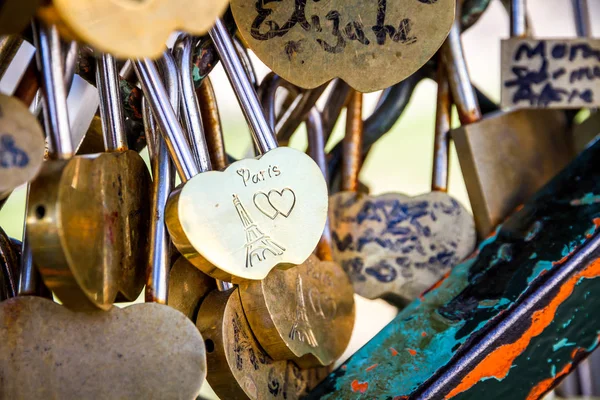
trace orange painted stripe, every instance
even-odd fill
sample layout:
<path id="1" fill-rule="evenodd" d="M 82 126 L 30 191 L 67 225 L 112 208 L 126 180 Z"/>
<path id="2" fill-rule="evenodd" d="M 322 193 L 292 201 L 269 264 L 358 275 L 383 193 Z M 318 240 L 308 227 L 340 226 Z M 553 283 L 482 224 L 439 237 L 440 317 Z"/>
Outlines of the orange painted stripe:
<path id="1" fill-rule="evenodd" d="M 573 276 L 561 286 L 557 295 L 546 307 L 533 313 L 532 317 L 531 326 L 513 343 L 500 346 L 490 353 L 465 376 L 461 381 L 445 398 L 448 399 L 471 388 L 476 384 L 483 379 L 494 377 L 500 380 L 506 377 L 515 359 L 527 348 L 533 337 L 540 335 L 551 323 L 558 308 L 572 293 L 578 281 L 582 278 L 590 279 L 600 276 L 600 259 L 594 261 L 583 270 Z"/>
<path id="2" fill-rule="evenodd" d="M 527 396 L 526 400 L 536 400 L 543 396 L 548 390 L 550 390 L 554 382 L 562 376 L 567 374 L 571 371 L 572 363 L 569 363 L 559 372 L 555 376 L 544 380 L 540 382 L 535 386 L 532 389 Z"/>

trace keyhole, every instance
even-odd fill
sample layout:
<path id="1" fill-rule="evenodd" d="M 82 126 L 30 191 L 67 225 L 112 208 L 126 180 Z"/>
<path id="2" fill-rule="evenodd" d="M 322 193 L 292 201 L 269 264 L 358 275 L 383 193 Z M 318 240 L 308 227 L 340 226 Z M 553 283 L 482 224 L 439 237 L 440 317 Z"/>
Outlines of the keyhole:
<path id="1" fill-rule="evenodd" d="M 45 206 L 41 205 L 38 205 L 35 209 L 35 214 L 38 220 L 39 219 L 43 219 L 45 215 L 46 211 Z"/>

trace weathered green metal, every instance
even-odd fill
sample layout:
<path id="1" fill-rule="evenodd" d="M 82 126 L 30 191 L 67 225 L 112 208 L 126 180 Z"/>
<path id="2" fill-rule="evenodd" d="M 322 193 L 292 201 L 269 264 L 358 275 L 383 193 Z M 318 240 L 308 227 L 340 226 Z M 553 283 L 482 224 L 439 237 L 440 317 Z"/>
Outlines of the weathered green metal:
<path id="1" fill-rule="evenodd" d="M 310 393 L 309 398 L 337 399 L 342 398 L 386 399 L 431 398 L 471 398 L 475 399 L 538 398 L 553 387 L 581 359 L 597 346 L 600 323 L 597 313 L 600 297 L 592 295 L 600 288 L 600 262 L 595 262 L 600 253 L 600 142 L 583 153 L 483 242 L 471 258 L 454 268 L 450 274 L 400 313 L 390 324 Z"/>

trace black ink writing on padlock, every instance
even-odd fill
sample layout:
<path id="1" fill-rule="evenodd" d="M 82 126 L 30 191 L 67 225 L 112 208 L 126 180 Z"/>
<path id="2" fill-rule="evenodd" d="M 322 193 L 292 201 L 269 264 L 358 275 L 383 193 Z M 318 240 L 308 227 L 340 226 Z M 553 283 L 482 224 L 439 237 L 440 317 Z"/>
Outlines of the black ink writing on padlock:
<path id="1" fill-rule="evenodd" d="M 331 27 L 328 33 L 333 37 L 330 41 L 319 37 L 315 39 L 322 49 L 326 52 L 334 54 L 342 52 L 346 46 L 346 41 L 355 41 L 367 46 L 372 44 L 385 45 L 388 38 L 394 42 L 408 45 L 417 42 L 417 37 L 412 34 L 412 22 L 410 18 L 405 18 L 400 21 L 397 26 L 386 24 L 386 18 L 387 0 L 378 0 L 376 19 L 370 27 L 364 25 L 362 21 L 344 21 L 342 13 L 337 10 L 330 10 L 325 16 L 325 22 L 320 16 L 312 15 L 308 19 L 305 11 L 308 0 L 294 0 L 295 6 L 292 15 L 281 25 L 268 18 L 274 11 L 263 7 L 272 2 L 280 2 L 284 0 L 258 0 L 255 5 L 256 16 L 251 27 L 251 34 L 254 39 L 263 41 L 278 37 L 283 37 L 293 28 L 298 26 L 307 32 L 327 34 L 326 25 Z M 289 41 L 284 48 L 290 61 L 295 54 L 302 52 L 302 40 L 298 41 Z M 429 1 L 417 0 L 424 4 L 432 4 L 437 1 Z M 264 31 L 265 26 L 269 29 Z"/>
<path id="2" fill-rule="evenodd" d="M 29 158 L 26 152 L 16 146 L 14 137 L 9 134 L 2 134 L 0 137 L 0 168 L 8 169 L 11 168 L 25 168 L 29 163 Z"/>
<path id="3" fill-rule="evenodd" d="M 515 88 L 511 98 L 513 105 L 525 102 L 532 106 L 546 107 L 554 103 L 565 103 L 582 102 L 587 105 L 595 102 L 593 87 L 598 84 L 592 82 L 600 79 L 600 68 L 597 64 L 600 60 L 600 49 L 595 49 L 587 42 L 551 41 L 540 41 L 533 45 L 527 42 L 521 43 L 512 54 L 512 77 L 502 82 L 505 88 Z M 590 83 L 590 88 L 573 87 L 569 85 Z M 532 60 L 540 62 L 539 67 L 530 65 Z"/>

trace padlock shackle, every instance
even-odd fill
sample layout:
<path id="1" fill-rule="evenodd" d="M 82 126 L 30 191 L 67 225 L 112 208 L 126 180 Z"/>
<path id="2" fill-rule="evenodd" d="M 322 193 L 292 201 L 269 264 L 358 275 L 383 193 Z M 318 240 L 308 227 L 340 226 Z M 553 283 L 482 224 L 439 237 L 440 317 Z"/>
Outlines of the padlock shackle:
<path id="1" fill-rule="evenodd" d="M 182 182 L 186 182 L 200 172 L 192 153 L 186 138 L 185 132 L 181 125 L 173 108 L 169 102 L 166 90 L 154 61 L 147 58 L 135 60 L 134 67 L 139 79 L 146 99 L 158 124 L 172 159 Z"/>
<path id="2" fill-rule="evenodd" d="M 437 85 L 438 85 L 437 91 L 436 112 L 434 142 L 434 155 L 433 162 L 431 191 L 438 191 L 447 192 L 449 176 L 449 160 L 450 138 L 452 107 L 452 103 L 447 71 L 443 61 L 442 57 L 438 57 Z"/>
<path id="3" fill-rule="evenodd" d="M 212 165 L 215 170 L 224 170 L 228 164 L 227 154 L 225 150 L 223 132 L 221 120 L 215 93 L 210 77 L 206 76 L 203 80 L 200 86 L 196 90 L 196 94 L 200 105 L 202 120 L 206 142 L 211 158 Z"/>
<path id="4" fill-rule="evenodd" d="M 587 0 L 572 0 L 576 31 L 579 38 L 592 38 L 592 33 L 590 16 L 589 9 L 589 4 Z"/>
<path id="5" fill-rule="evenodd" d="M 526 0 L 511 0 L 509 9 L 510 21 L 510 33 L 511 37 L 516 38 L 521 38 L 527 36 L 527 13 Z"/>
<path id="6" fill-rule="evenodd" d="M 124 125 L 124 120 L 119 82 L 119 76 L 115 58 L 109 54 L 105 53 L 97 60 L 96 79 L 99 97 L 99 106 L 102 125 L 104 144 L 107 152 L 128 150 L 127 138 Z"/>
<path id="7" fill-rule="evenodd" d="M 267 120 L 270 127 L 277 133 L 277 124 L 283 119 L 289 119 L 291 115 L 289 112 L 293 107 L 299 107 L 303 97 L 307 93 L 298 87 L 285 80 L 278 75 L 270 71 L 263 79 L 259 87 L 257 92 L 259 96 L 266 120 Z M 275 109 L 276 103 L 276 96 L 277 90 L 282 87 L 285 88 L 289 95 L 293 97 L 293 99 L 288 109 L 282 110 L 282 115 L 278 116 Z M 297 124 L 299 125 L 304 121 L 301 121 Z M 285 141 L 289 140 L 289 136 Z"/>
<path id="8" fill-rule="evenodd" d="M 212 170 L 211 162 L 206 143 L 202 121 L 200 106 L 195 91 L 193 75 L 192 76 L 193 66 L 192 62 L 193 54 L 193 47 L 192 38 L 188 35 L 180 35 L 173 48 L 173 54 L 179 67 L 179 82 L 181 90 L 180 110 L 187 135 L 186 136 L 189 143 L 197 165 L 201 172 Z"/>
<path id="9" fill-rule="evenodd" d="M 158 127 L 148 104 L 144 97 L 142 110 L 143 116 L 144 128 L 148 144 L 152 177 L 152 187 L 150 233 L 148 263 L 146 277 L 145 298 L 146 302 L 153 302 L 161 304 L 167 304 L 168 292 L 168 280 L 171 256 L 170 251 L 170 239 L 165 225 L 164 210 L 170 194 L 174 187 L 175 179 L 175 170 L 165 142 L 158 131 Z M 166 53 L 161 60 L 162 75 L 168 94 L 169 102 L 174 109 L 179 106 L 180 97 L 177 67 L 174 59 L 170 53 Z"/>
<path id="10" fill-rule="evenodd" d="M 457 108 L 460 121 L 464 125 L 474 123 L 481 120 L 482 116 L 475 90 L 472 86 L 460 36 L 460 28 L 456 19 L 447 38 L 441 48 L 443 59 L 448 73 L 448 77 L 453 100 Z"/>
<path id="11" fill-rule="evenodd" d="M 341 191 L 359 192 L 359 175 L 362 164 L 363 119 L 362 117 L 363 97 L 362 93 L 353 90 L 347 105 L 347 114 L 345 135 L 343 139 L 343 150 Z"/>
<path id="12" fill-rule="evenodd" d="M 55 159 L 70 159 L 74 153 L 70 130 L 67 102 L 67 94 L 64 79 L 62 48 L 59 33 L 55 25 L 49 26 L 34 19 L 32 26 L 38 68 L 41 78 L 41 87 L 44 95 L 45 113 L 45 130 L 49 139 L 49 157 Z"/>
<path id="13" fill-rule="evenodd" d="M 326 182 L 328 182 L 328 168 L 325 150 L 326 141 L 324 129 L 324 123 L 322 113 L 314 106 L 309 113 L 306 122 L 306 126 L 308 142 L 309 154 L 322 171 Z M 331 230 L 329 218 L 327 217 L 323 233 L 315 250 L 317 257 L 324 261 L 333 261 L 333 252 Z"/>
<path id="14" fill-rule="evenodd" d="M 255 143 L 261 154 L 265 153 L 278 147 L 276 138 L 265 117 L 256 92 L 247 75 L 236 51 L 230 35 L 221 19 L 217 19 L 216 23 L 209 33 L 218 52 L 223 65 L 251 131 Z"/>

